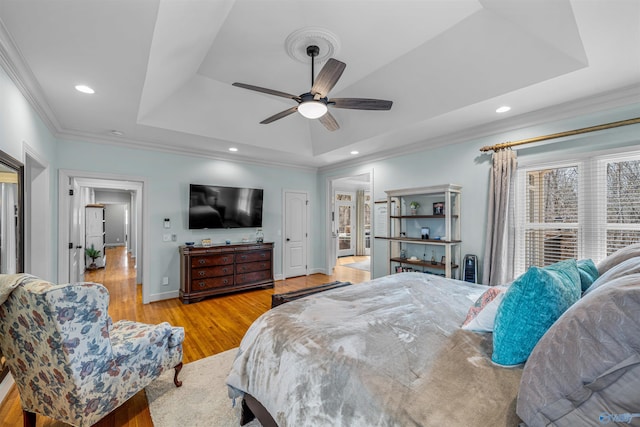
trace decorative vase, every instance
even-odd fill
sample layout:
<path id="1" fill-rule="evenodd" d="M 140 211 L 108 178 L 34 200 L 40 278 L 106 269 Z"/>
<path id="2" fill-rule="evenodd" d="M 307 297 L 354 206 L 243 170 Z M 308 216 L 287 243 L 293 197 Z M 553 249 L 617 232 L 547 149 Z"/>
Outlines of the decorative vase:
<path id="1" fill-rule="evenodd" d="M 415 208 L 410 208 L 410 211 L 411 215 L 416 215 L 417 213 L 417 209 Z"/>

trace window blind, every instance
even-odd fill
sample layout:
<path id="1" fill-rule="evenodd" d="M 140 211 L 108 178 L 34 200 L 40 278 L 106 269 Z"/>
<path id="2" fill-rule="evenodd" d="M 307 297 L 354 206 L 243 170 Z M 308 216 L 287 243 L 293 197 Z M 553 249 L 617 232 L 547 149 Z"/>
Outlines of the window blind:
<path id="1" fill-rule="evenodd" d="M 569 258 L 590 258 L 597 262 L 617 250 L 630 244 L 640 242 L 640 153 L 622 155 L 593 157 L 573 162 L 543 164 L 518 170 L 516 193 L 516 257 L 515 274 L 519 275 L 532 265 L 545 266 Z"/>

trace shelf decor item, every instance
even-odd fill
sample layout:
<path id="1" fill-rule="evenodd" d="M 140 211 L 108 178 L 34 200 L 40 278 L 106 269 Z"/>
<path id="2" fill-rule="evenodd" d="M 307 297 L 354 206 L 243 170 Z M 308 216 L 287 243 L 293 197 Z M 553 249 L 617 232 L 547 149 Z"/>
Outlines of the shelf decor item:
<path id="1" fill-rule="evenodd" d="M 420 206 L 420 204 L 416 201 L 412 201 L 410 204 L 410 209 L 411 215 L 415 215 L 417 214 L 417 210 Z"/>
<path id="2" fill-rule="evenodd" d="M 444 202 L 435 202 L 437 203 L 433 203 L 433 215 L 444 215 Z"/>

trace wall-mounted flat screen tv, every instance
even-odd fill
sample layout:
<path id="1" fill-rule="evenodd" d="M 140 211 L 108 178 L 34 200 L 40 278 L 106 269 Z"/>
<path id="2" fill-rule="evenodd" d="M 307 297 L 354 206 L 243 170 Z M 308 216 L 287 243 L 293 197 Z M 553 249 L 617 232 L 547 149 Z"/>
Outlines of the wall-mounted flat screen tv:
<path id="1" fill-rule="evenodd" d="M 243 228 L 262 226 L 263 190 L 261 189 L 190 184 L 189 216 L 189 229 Z"/>

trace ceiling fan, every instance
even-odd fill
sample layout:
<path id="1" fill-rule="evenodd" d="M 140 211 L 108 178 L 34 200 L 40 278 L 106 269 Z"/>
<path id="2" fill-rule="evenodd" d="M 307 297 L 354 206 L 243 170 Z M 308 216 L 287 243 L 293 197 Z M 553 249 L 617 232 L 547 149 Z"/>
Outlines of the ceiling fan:
<path id="1" fill-rule="evenodd" d="M 328 98 L 328 93 L 335 85 L 341 76 L 346 66 L 343 62 L 330 58 L 318 74 L 314 82 L 314 59 L 319 53 L 319 46 L 312 45 L 307 47 L 307 55 L 311 57 L 311 91 L 300 95 L 295 95 L 279 91 L 236 82 L 232 85 L 239 87 L 281 97 L 289 98 L 296 101 L 298 105 L 278 113 L 260 122 L 262 124 L 267 124 L 280 119 L 296 112 L 309 119 L 318 119 L 330 132 L 339 129 L 338 123 L 328 110 L 329 106 L 334 108 L 368 110 L 389 110 L 394 102 L 385 100 L 362 98 Z"/>

